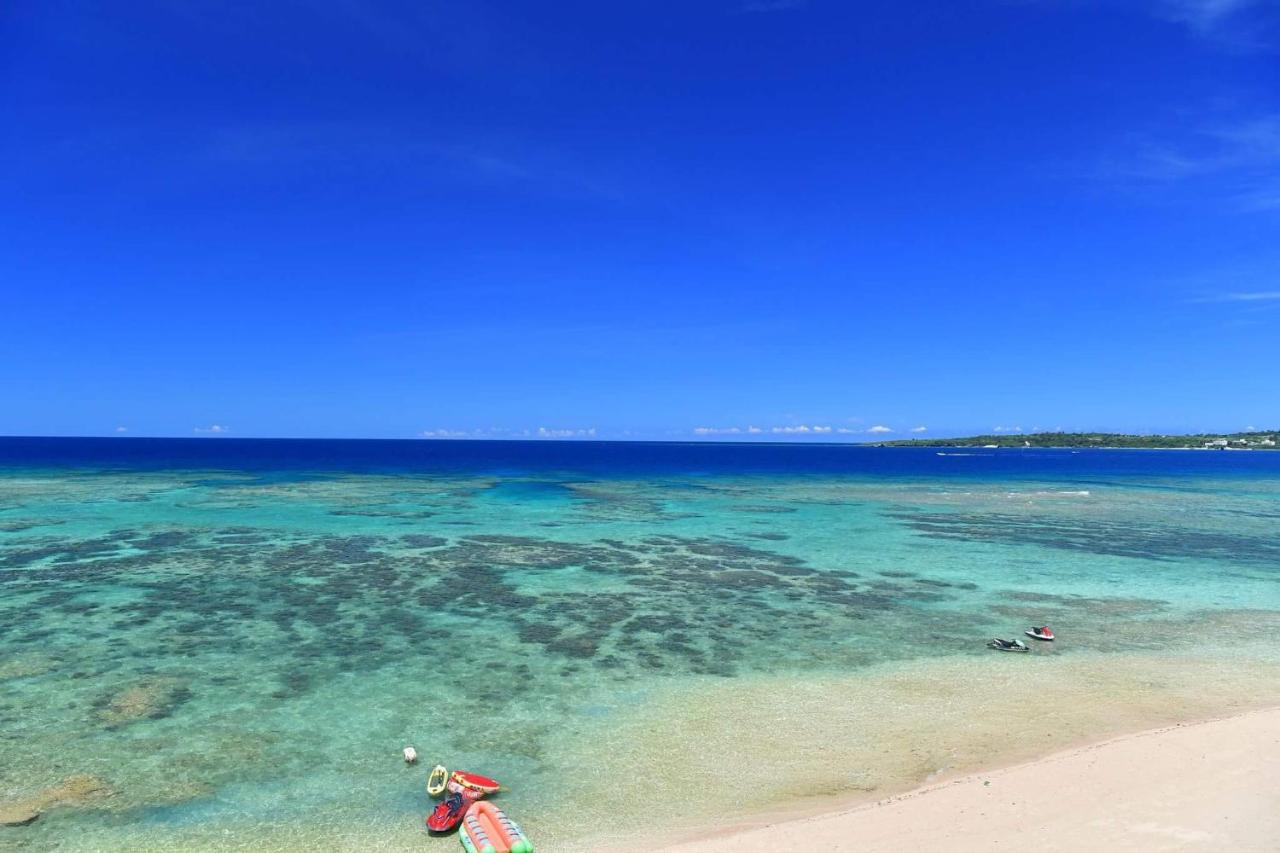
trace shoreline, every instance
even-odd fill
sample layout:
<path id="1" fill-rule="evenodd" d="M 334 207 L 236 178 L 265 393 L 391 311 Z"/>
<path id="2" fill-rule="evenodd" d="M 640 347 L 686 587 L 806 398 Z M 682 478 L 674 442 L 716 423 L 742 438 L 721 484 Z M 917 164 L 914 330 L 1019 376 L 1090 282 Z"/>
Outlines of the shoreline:
<path id="1" fill-rule="evenodd" d="M 1121 738 L 1260 709 L 1280 709 L 1276 663 L 1265 657 L 1225 660 L 1160 654 L 1059 654 L 1040 649 L 1036 666 L 1028 667 L 1023 657 L 960 658 L 905 662 L 867 668 L 854 676 L 812 680 L 778 679 L 708 685 L 702 691 L 657 699 L 632 720 L 616 720 L 614 739 L 642 755 L 653 771 L 633 781 L 636 761 L 607 763 L 600 772 L 619 780 L 615 794 L 643 813 L 665 815 L 661 821 L 596 828 L 581 836 L 575 833 L 566 849 L 597 852 L 673 848 L 686 853 L 700 849 L 679 844 L 865 807 L 936 784 L 1024 764 Z M 682 794 L 695 777 L 701 787 L 692 803 L 681 805 Z M 1234 630 L 1225 622 L 1204 627 L 1208 634 Z M 777 850 L 776 837 L 751 849 Z M 906 849 L 947 849 L 920 843 Z"/>
<path id="2" fill-rule="evenodd" d="M 1280 833 L 1280 705 L 1137 731 L 1048 753 L 1041 757 L 925 784 L 882 798 L 859 796 L 839 802 L 767 812 L 687 833 L 659 848 L 670 853 L 727 853 L 731 851 L 885 850 L 918 849 L 985 850 L 997 845 L 1033 844 L 1040 849 L 1179 850 L 1269 850 Z"/>
<path id="3" fill-rule="evenodd" d="M 1269 721 L 1265 731 L 1273 748 L 1261 764 L 1275 768 L 1263 787 L 1280 792 L 1280 696 L 1270 688 L 1252 699 L 1239 695 L 1225 705 L 1181 708 L 1183 713 L 1162 713 L 1162 722 L 1143 722 L 1151 719 L 1144 710 L 1123 724 L 1118 715 L 1137 704 L 1151 710 L 1179 705 L 1176 693 L 1166 692 L 1144 696 L 1125 693 L 1121 705 L 1106 699 L 1114 688 L 1105 677 L 1090 680 L 1084 692 L 1058 689 L 1074 680 L 1070 674 L 1077 668 L 1071 663 L 1047 658 L 1041 662 L 1056 669 L 1048 678 L 1038 679 L 1028 671 L 1016 679 L 1027 689 L 1022 695 L 1010 700 L 1010 706 L 1026 708 L 1030 696 L 1040 696 L 1048 707 L 1079 705 L 1091 696 L 1096 699 L 1109 725 L 1082 729 L 1066 718 L 1051 720 L 1059 734 L 1073 731 L 1075 736 L 1046 742 L 1047 730 L 1042 727 L 1028 729 L 1020 735 L 1013 734 L 1002 755 L 990 755 L 991 761 L 967 761 L 954 765 L 954 770 L 940 769 L 934 774 L 916 776 L 914 781 L 905 779 L 884 785 L 877 791 L 869 789 L 785 800 L 786 791 L 795 791 L 795 778 L 814 778 L 810 775 L 775 777 L 769 763 L 771 749 L 762 750 L 756 741 L 744 742 L 743 762 L 736 764 L 740 772 L 755 775 L 752 787 L 765 787 L 773 791 L 768 800 L 755 800 L 754 807 L 740 801 L 746 808 L 738 811 L 731 797 L 723 799 L 726 810 L 704 812 L 700 817 L 686 822 L 679 819 L 666 825 L 642 829 L 636 823 L 604 836 L 585 837 L 573 832 L 564 833 L 551 831 L 551 825 L 539 826 L 540 819 L 554 816 L 526 808 L 521 812 L 516 802 L 512 801 L 513 810 L 526 819 L 521 822 L 550 848 L 597 853 L 643 850 L 667 850 L 673 853 L 724 853 L 731 851 L 789 851 L 811 853 L 816 849 L 892 850 L 896 853 L 902 849 L 989 849 L 1006 838 L 1000 837 L 972 848 L 957 846 L 955 839 L 943 837 L 863 838 L 858 833 L 866 832 L 868 822 L 880 832 L 890 832 L 896 828 L 926 826 L 931 819 L 949 830 L 956 822 L 954 814 L 936 806 L 951 789 L 1028 770 L 1030 776 L 1043 776 L 1043 767 L 1065 758 L 1108 750 L 1112 746 L 1247 718 L 1267 716 Z M 337 849 L 388 850 L 402 849 L 409 841 L 420 837 L 420 816 L 415 811 L 413 820 L 395 818 L 395 825 L 406 832 L 388 834 L 385 815 L 373 823 L 363 823 L 355 814 L 316 833 L 303 831 L 291 821 L 273 822 L 252 828 L 206 825 L 170 826 L 166 832 L 165 847 L 175 850 L 233 850 L 245 848 L 248 837 L 258 849 L 285 852 L 327 846 Z M 866 708 L 868 693 L 845 694 L 821 691 L 817 701 L 804 702 L 803 695 L 788 694 L 790 703 L 800 699 L 804 715 L 821 720 L 822 729 L 831 735 L 841 729 L 840 718 L 829 713 L 811 714 L 815 710 L 833 707 L 824 699 L 843 694 L 855 705 Z M 910 739 L 884 738 L 889 732 L 876 731 L 872 740 L 885 748 L 880 751 L 898 756 L 927 747 L 920 738 L 919 719 L 909 714 L 904 732 Z M 829 740 L 821 749 L 835 775 L 859 774 L 875 766 L 875 755 L 866 754 L 871 763 L 863 765 L 857 752 L 840 754 Z M 913 666 L 914 674 L 896 671 L 889 676 L 898 686 L 914 693 L 920 677 L 938 677 L 952 668 L 945 662 L 929 662 Z M 1214 681 L 1214 675 L 1196 667 L 1197 693 L 1219 696 L 1236 693 L 1230 687 L 1234 679 L 1219 683 Z M 149 833 L 105 841 L 101 846 L 116 849 L 141 851 L 155 848 L 154 836 Z M 800 841 L 816 828 L 821 832 L 833 822 L 829 830 L 835 834 L 829 844 L 805 844 Z M 1178 846 L 1170 849 L 1216 849 L 1262 850 L 1271 848 L 1239 843 L 1233 837 L 1231 845 L 1216 844 L 1210 847 Z M 929 805 L 923 816 L 899 817 L 903 804 L 923 800 Z M 1146 659 L 1137 663 L 1145 673 L 1157 680 L 1168 678 L 1172 672 L 1151 666 L 1158 661 Z M 1046 837 L 1018 837 L 1043 849 L 1114 849 L 1104 846 L 1064 848 L 1045 843 Z M 1255 676 L 1275 684 L 1275 674 L 1264 665 L 1254 663 L 1245 667 Z M 992 659 L 992 665 L 1018 672 L 1020 659 L 1007 661 L 1003 657 Z M 1188 789 L 1199 793 L 1204 788 L 1225 790 L 1227 786 L 1198 781 Z M 743 694 L 736 689 L 737 685 L 724 685 L 735 697 L 746 698 L 761 695 L 754 691 Z M 617 795 L 629 798 L 644 794 L 642 790 L 625 786 Z M 1086 822 L 1091 813 L 1077 809 L 1071 813 L 1071 821 Z M 71 818 L 74 810 L 59 810 L 49 819 L 61 821 Z M 991 671 L 1002 694 L 1012 684 L 1004 682 L 998 671 Z M 984 702 L 961 708 L 960 717 L 970 717 Z M 784 765 L 795 766 L 798 755 L 790 754 L 780 759 Z M 555 815 L 554 823 L 567 828 L 571 823 L 563 815 Z M 899 689 L 886 694 L 876 690 L 875 694 L 886 698 L 903 696 Z M 1280 795 L 1268 807 L 1280 817 Z M 702 740 L 712 733 L 704 730 L 693 733 L 694 740 Z M 1135 850 L 1159 849 L 1145 839 L 1146 844 L 1134 846 Z M 1022 795 L 1030 785 L 1018 785 L 1018 804 L 1023 804 Z M 732 762 L 734 755 L 723 754 L 718 741 L 714 751 Z M 1275 837 L 1280 837 L 1279 819 L 1275 826 L 1268 825 Z M 855 846 L 845 847 L 845 838 L 860 838 Z M 114 797 L 99 806 L 110 810 L 116 801 Z M 642 787 L 652 787 L 656 780 L 647 776 Z M 1168 774 L 1181 779 L 1182 767 Z M 858 678 L 855 685 L 865 687 L 868 679 Z M 661 809 L 666 797 L 651 803 Z M 1099 673 L 1095 665 L 1087 665 L 1086 671 Z M 677 744 L 677 752 L 685 752 L 686 743 Z M 824 772 L 816 766 L 803 773 Z M 942 767 L 931 760 L 922 766 Z M 989 723 L 992 715 L 974 724 Z M 1055 774 L 1055 784 L 1062 786 L 1062 780 Z M 1258 763 L 1258 754 L 1252 754 L 1251 761 Z M 1130 677 L 1122 674 L 1120 679 L 1126 683 Z M 1231 797 L 1242 796 L 1234 788 Z M 38 821 L 38 831 L 47 828 Z M 650 718 L 644 728 L 656 721 Z M 1009 790 L 1010 785 L 995 790 Z M 1243 761 L 1240 766 L 1252 766 Z"/>

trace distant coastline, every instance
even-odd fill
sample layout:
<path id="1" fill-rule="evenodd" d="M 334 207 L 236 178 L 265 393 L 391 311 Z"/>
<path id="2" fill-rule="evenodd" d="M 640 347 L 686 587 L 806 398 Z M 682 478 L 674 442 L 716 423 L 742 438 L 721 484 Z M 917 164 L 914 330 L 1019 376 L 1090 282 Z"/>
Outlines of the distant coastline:
<path id="1" fill-rule="evenodd" d="M 1059 432 L 1020 433 L 949 438 L 905 439 L 874 442 L 870 446 L 889 447 L 988 448 L 1121 449 L 1270 450 L 1277 450 L 1280 430 L 1215 434 L 1152 435 L 1088 432 L 1077 433 Z"/>

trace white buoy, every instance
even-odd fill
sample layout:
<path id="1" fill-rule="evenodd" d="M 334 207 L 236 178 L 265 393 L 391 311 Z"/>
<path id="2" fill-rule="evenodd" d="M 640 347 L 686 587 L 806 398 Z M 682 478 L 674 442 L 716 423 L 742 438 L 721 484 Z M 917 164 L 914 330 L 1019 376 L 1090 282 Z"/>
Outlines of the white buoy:
<path id="1" fill-rule="evenodd" d="M 404 747 L 403 753 L 405 762 L 411 764 L 416 763 L 417 759 L 417 753 L 413 746 Z"/>

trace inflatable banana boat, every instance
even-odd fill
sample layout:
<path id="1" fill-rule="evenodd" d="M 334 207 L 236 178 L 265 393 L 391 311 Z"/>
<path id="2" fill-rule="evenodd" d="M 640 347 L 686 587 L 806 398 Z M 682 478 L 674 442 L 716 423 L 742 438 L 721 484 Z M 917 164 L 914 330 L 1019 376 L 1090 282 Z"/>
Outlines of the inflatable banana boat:
<path id="1" fill-rule="evenodd" d="M 479 774 L 456 770 L 450 775 L 448 787 L 451 791 L 462 793 L 466 796 L 471 795 L 470 799 L 478 799 L 484 795 L 495 793 L 500 790 L 500 783 L 488 777 Z"/>
<path id="2" fill-rule="evenodd" d="M 533 853 L 534 847 L 516 823 L 512 821 L 496 806 L 489 802 L 477 801 L 470 806 L 463 820 L 459 837 L 463 847 L 470 853 Z"/>

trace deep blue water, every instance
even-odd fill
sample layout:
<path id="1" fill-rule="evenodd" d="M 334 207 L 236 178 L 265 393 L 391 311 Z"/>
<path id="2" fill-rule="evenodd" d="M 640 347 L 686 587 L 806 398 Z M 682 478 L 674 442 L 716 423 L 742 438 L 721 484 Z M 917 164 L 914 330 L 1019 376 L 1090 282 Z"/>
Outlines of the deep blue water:
<path id="1" fill-rule="evenodd" d="M 299 472 L 464 474 L 555 473 L 595 477 L 653 475 L 748 474 L 999 477 L 1224 476 L 1280 473 L 1280 452 L 944 448 L 942 457 L 935 448 L 899 448 L 821 444 L 398 440 L 93 438 L 0 437 L 0 467 L 23 468 L 51 467 L 153 471 L 173 469 L 257 472 Z"/>

